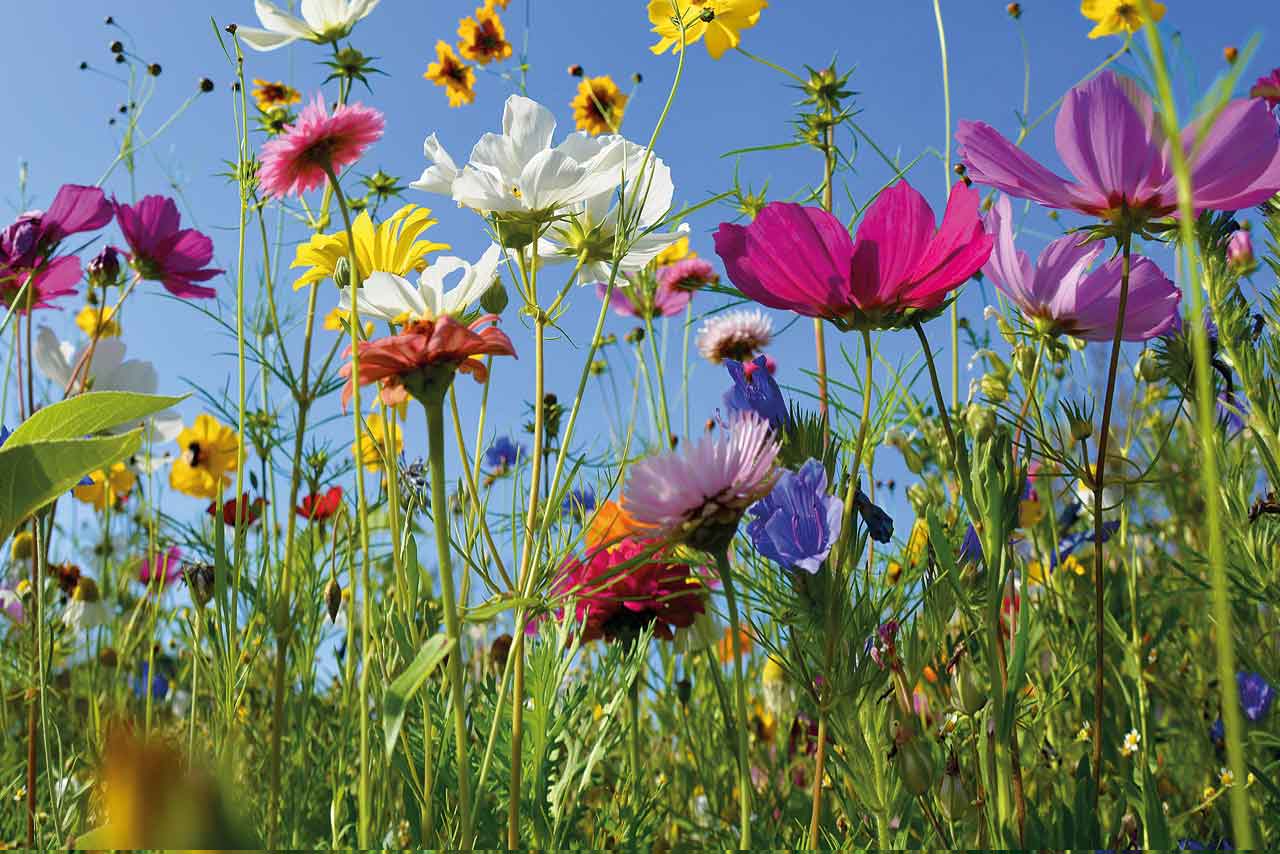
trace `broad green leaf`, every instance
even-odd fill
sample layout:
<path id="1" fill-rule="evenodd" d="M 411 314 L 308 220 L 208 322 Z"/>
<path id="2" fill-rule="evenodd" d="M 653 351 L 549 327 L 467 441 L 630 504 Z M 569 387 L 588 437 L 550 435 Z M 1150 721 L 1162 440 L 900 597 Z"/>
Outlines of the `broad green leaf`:
<path id="1" fill-rule="evenodd" d="M 145 418 L 175 405 L 186 398 L 113 391 L 87 393 L 53 404 L 38 411 L 14 430 L 5 447 L 52 440 L 77 439 L 123 425 L 133 425 Z"/>
<path id="2" fill-rule="evenodd" d="M 407 669 L 396 678 L 386 691 L 383 704 L 383 722 L 386 754 L 389 759 L 393 753 L 408 703 L 428 676 L 444 659 L 452 649 L 453 641 L 443 634 L 435 634 L 425 642 Z"/>
<path id="3" fill-rule="evenodd" d="M 141 442 L 141 430 L 135 430 L 122 435 L 85 439 L 67 439 L 15 445 L 12 440 L 0 448 L 0 542 L 7 538 L 22 520 L 69 490 L 89 473 L 106 468 L 136 452 Z"/>

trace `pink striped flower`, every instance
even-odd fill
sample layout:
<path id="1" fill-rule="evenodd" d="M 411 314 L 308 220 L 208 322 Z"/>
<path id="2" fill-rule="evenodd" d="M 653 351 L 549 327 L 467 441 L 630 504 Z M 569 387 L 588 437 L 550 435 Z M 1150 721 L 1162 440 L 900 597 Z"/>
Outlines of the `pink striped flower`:
<path id="1" fill-rule="evenodd" d="M 953 187 L 940 227 L 924 197 L 903 180 L 883 192 L 867 210 L 854 240 L 839 219 L 820 208 L 784 203 L 769 203 L 748 227 L 723 222 L 715 235 L 716 251 L 724 261 L 729 278 L 746 296 L 766 306 L 830 320 L 843 329 L 894 328 L 942 307 L 950 293 L 980 269 L 990 255 L 993 239 L 984 232 L 978 209 L 979 193 L 959 182 Z"/>
<path id="2" fill-rule="evenodd" d="M 1067 93 L 1056 120 L 1055 139 L 1059 155 L 1075 180 L 1066 180 L 1043 166 L 991 127 L 983 122 L 961 121 L 958 128 L 959 153 L 972 180 L 1052 208 L 1067 209 L 1108 220 L 1126 218 L 1142 220 L 1169 215 L 1177 209 L 1177 192 L 1168 143 L 1150 98 L 1132 81 L 1108 70 Z M 1202 122 L 1194 122 L 1181 133 L 1179 140 L 1189 160 L 1195 209 L 1239 210 L 1262 203 L 1280 190 L 1280 134 L 1264 100 L 1237 99 L 1224 106 L 1200 141 L 1196 139 L 1204 130 Z"/>
<path id="3" fill-rule="evenodd" d="M 302 110 L 295 123 L 286 127 L 284 132 L 263 145 L 259 180 L 265 192 L 278 199 L 291 194 L 298 195 L 320 187 L 327 179 L 327 169 L 336 174 L 360 158 L 367 147 L 381 137 L 385 124 L 382 114 L 376 110 L 357 104 L 338 106 L 331 115 L 318 93 L 310 104 Z"/>
<path id="4" fill-rule="evenodd" d="M 1051 242 L 1034 265 L 1028 255 L 1014 246 L 1011 205 L 1007 196 L 1001 196 L 987 216 L 987 228 L 995 235 L 996 243 L 990 260 L 982 272 L 1015 303 L 1031 323 L 1049 334 L 1063 333 L 1089 341 L 1112 341 L 1118 315 L 1122 265 L 1122 258 L 1114 257 L 1091 271 L 1092 266 L 1104 249 L 1103 241 L 1083 242 L 1085 235 L 1071 234 Z M 1132 259 L 1129 289 L 1122 331 L 1123 341 L 1141 341 L 1156 337 L 1180 326 L 1180 292 L 1153 261 L 1137 255 Z"/>

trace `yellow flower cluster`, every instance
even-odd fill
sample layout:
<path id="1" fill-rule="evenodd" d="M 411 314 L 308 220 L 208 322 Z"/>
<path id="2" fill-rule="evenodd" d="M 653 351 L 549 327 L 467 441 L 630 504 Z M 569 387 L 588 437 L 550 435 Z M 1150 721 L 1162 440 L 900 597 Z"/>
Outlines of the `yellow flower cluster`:
<path id="1" fill-rule="evenodd" d="M 486 0 L 485 4 L 477 8 L 473 15 L 459 20 L 457 51 L 446 41 L 438 40 L 435 47 L 437 60 L 429 64 L 423 77 L 437 86 L 445 87 L 451 108 L 474 102 L 475 70 L 465 60 L 484 65 L 509 59 L 513 54 L 513 47 L 506 37 L 505 28 L 496 8 L 506 9 L 508 0 Z"/>

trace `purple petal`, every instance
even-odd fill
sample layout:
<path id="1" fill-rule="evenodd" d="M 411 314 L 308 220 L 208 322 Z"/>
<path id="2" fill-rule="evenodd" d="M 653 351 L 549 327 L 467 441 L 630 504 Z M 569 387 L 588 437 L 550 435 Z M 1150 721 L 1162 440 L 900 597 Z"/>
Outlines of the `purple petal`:
<path id="1" fill-rule="evenodd" d="M 1203 140 L 1195 146 L 1200 123 L 1194 123 L 1183 132 L 1181 140 L 1192 161 L 1192 183 L 1196 209 L 1239 210 L 1260 204 L 1280 191 L 1280 127 L 1263 100 L 1233 100 L 1223 108 Z M 1170 177 L 1162 191 L 1176 198 L 1174 179 Z"/>
<path id="2" fill-rule="evenodd" d="M 96 187 L 67 184 L 61 187 L 40 222 L 44 238 L 50 243 L 59 243 L 69 235 L 98 229 L 106 225 L 112 218 L 112 207 L 102 190 Z"/>
<path id="3" fill-rule="evenodd" d="M 960 145 L 957 153 L 966 166 L 968 176 L 975 182 L 1001 190 L 1014 197 L 1029 199 L 1052 208 L 1068 209 L 1077 207 L 1073 184 L 1044 167 L 986 123 L 963 120 L 958 123 L 956 138 Z"/>

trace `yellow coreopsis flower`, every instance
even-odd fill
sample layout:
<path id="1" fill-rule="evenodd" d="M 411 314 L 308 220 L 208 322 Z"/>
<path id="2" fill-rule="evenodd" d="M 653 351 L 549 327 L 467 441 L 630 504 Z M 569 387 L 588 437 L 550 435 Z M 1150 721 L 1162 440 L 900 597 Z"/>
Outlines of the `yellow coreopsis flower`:
<path id="1" fill-rule="evenodd" d="M 332 331 L 347 332 L 351 312 L 343 312 L 340 307 L 335 307 L 324 316 L 322 323 L 324 329 Z M 371 337 L 375 328 L 373 321 L 367 321 L 363 324 L 365 338 Z"/>
<path id="2" fill-rule="evenodd" d="M 605 133 L 616 133 L 622 121 L 628 96 L 622 93 L 609 75 L 585 78 L 580 82 L 577 94 L 571 103 L 577 128 L 593 136 Z"/>
<path id="3" fill-rule="evenodd" d="M 75 319 L 76 325 L 89 337 L 107 338 L 119 336 L 121 331 L 119 323 L 115 318 L 115 308 L 100 305 L 96 306 L 86 305 L 77 315 Z"/>
<path id="4" fill-rule="evenodd" d="M 909 565 L 914 566 L 919 564 L 926 554 L 929 542 L 929 531 L 927 522 L 922 519 L 915 519 L 906 545 L 905 556 Z"/>
<path id="5" fill-rule="evenodd" d="M 284 107 L 301 101 L 301 94 L 295 89 L 282 82 L 259 79 L 254 79 L 254 87 L 252 94 L 259 110 L 267 112 L 279 107 Z"/>
<path id="6" fill-rule="evenodd" d="M 229 472 L 236 470 L 239 444 L 236 433 L 207 414 L 200 414 L 190 428 L 184 428 L 176 440 L 184 452 L 173 462 L 170 472 L 170 484 L 173 489 L 196 498 L 217 499 L 230 479 Z"/>
<path id="7" fill-rule="evenodd" d="M 496 10 L 490 2 L 476 9 L 473 17 L 464 18 L 459 21 L 458 33 L 460 40 L 458 48 L 464 58 L 486 65 L 491 61 L 508 59 L 513 54 L 512 45 L 506 40 L 504 27 Z"/>
<path id="8" fill-rule="evenodd" d="M 420 239 L 421 235 L 437 222 L 431 215 L 430 209 L 411 204 L 402 207 L 376 227 L 367 211 L 361 213 L 352 224 L 359 281 L 376 271 L 405 276 L 412 271 L 420 271 L 427 267 L 427 254 L 450 248 L 447 244 Z M 307 243 L 299 246 L 290 268 L 305 267 L 309 268 L 295 284 L 295 289 L 332 277 L 340 259 L 347 257 L 349 252 L 346 230 L 334 234 L 313 236 Z"/>
<path id="9" fill-rule="evenodd" d="M 79 485 L 73 488 L 72 493 L 76 499 L 101 511 L 105 510 L 108 506 L 115 506 L 118 500 L 126 498 L 136 483 L 136 474 L 123 463 L 117 463 L 108 471 L 100 470 L 90 473 L 91 484 Z"/>
<path id="10" fill-rule="evenodd" d="M 459 107 L 473 102 L 475 97 L 474 87 L 475 75 L 473 68 L 461 60 L 447 42 L 439 40 L 436 45 L 437 61 L 429 64 L 423 77 L 437 86 L 445 86 L 450 107 Z"/>
<path id="11" fill-rule="evenodd" d="M 1136 0 L 1081 0 L 1081 14 L 1095 23 L 1095 27 L 1089 32 L 1088 37 L 1092 39 L 1122 33 L 1131 34 L 1137 32 L 1145 22 L 1141 6 Z M 1150 5 L 1153 20 L 1157 22 L 1163 18 L 1166 11 L 1165 5 L 1157 0 L 1151 0 Z"/>
<path id="12" fill-rule="evenodd" d="M 365 433 L 363 438 L 361 462 L 370 472 L 382 470 L 385 444 L 389 426 L 380 413 L 372 413 L 364 417 Z M 397 456 L 403 451 L 404 441 L 402 432 L 393 418 L 389 429 L 393 438 L 394 452 Z M 352 448 L 353 456 L 358 451 L 353 441 Z"/>
<path id="13" fill-rule="evenodd" d="M 688 237 L 682 237 L 661 251 L 655 259 L 654 264 L 659 268 L 671 265 L 686 258 L 696 258 L 698 253 L 691 251 Z"/>
<path id="14" fill-rule="evenodd" d="M 713 59 L 719 59 L 727 50 L 738 47 L 741 31 L 756 25 L 763 9 L 767 7 L 767 0 L 704 0 L 698 3 L 682 0 L 681 16 L 685 27 L 684 40 L 687 45 L 705 38 L 707 50 Z M 651 47 L 653 54 L 661 54 L 669 50 L 680 50 L 681 33 L 675 19 L 672 0 L 650 0 L 648 8 L 649 19 L 660 41 Z"/>

